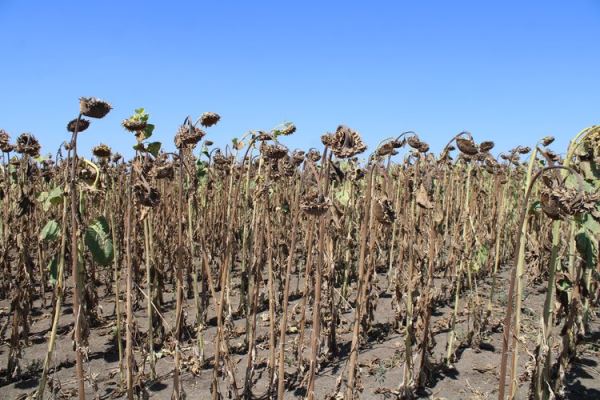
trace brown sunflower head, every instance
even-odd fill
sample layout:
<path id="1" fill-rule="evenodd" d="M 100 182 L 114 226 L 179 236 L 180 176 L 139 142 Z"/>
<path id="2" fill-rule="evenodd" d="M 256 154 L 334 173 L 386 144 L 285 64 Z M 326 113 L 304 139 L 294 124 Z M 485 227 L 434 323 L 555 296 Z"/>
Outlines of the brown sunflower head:
<path id="1" fill-rule="evenodd" d="M 551 190 L 542 190 L 541 195 L 540 201 L 542 210 L 546 216 L 553 220 L 557 220 L 562 219 L 562 215 L 558 200 L 551 194 Z"/>
<path id="2" fill-rule="evenodd" d="M 464 154 L 469 155 L 467 156 L 472 156 L 476 155 L 479 151 L 476 144 L 475 143 L 472 139 L 464 138 L 457 138 L 456 141 L 457 146 L 460 151 Z"/>
<path id="3" fill-rule="evenodd" d="M 90 125 L 90 121 L 86 119 L 82 118 L 78 119 L 74 119 L 70 121 L 67 125 L 67 131 L 73 133 L 77 130 L 78 134 L 86 130 Z"/>
<path id="4" fill-rule="evenodd" d="M 337 158 L 350 158 L 365 151 L 367 147 L 362 140 L 358 132 L 346 126 L 339 125 L 333 137 L 333 142 L 330 148 Z"/>
<path id="5" fill-rule="evenodd" d="M 193 147 L 205 136 L 205 132 L 198 128 L 187 124 L 183 124 L 179 129 L 174 139 L 176 147 L 179 149 L 190 146 Z"/>
<path id="6" fill-rule="evenodd" d="M 531 150 L 531 148 L 527 146 L 518 146 L 517 151 L 520 154 L 528 154 Z"/>
<path id="7" fill-rule="evenodd" d="M 287 136 L 291 135 L 296 132 L 296 126 L 292 123 L 287 123 L 280 127 L 282 128 L 276 129 L 277 134 L 280 135 Z"/>
<path id="8" fill-rule="evenodd" d="M 554 142 L 555 138 L 552 136 L 545 136 L 541 141 L 542 145 L 544 146 L 548 146 Z"/>
<path id="9" fill-rule="evenodd" d="M 390 225 L 394 222 L 396 218 L 396 214 L 394 210 L 391 202 L 385 197 L 375 199 L 373 214 L 376 220 L 383 225 Z"/>
<path id="10" fill-rule="evenodd" d="M 212 158 L 214 165 L 217 170 L 225 171 L 229 171 L 233 162 L 233 156 L 224 156 L 218 148 L 215 153 L 212 157 Z"/>
<path id="11" fill-rule="evenodd" d="M 79 180 L 85 182 L 88 186 L 92 186 L 96 180 L 97 174 L 95 170 L 85 167 L 84 167 L 79 170 L 78 175 Z"/>
<path id="12" fill-rule="evenodd" d="M 85 116 L 93 118 L 102 118 L 108 114 L 112 108 L 109 103 L 93 97 L 81 97 L 80 100 L 80 112 Z"/>
<path id="13" fill-rule="evenodd" d="M 306 158 L 315 163 L 319 161 L 321 159 L 321 155 L 319 151 L 315 149 L 310 149 L 307 154 L 306 157 Z"/>
<path id="14" fill-rule="evenodd" d="M 421 142 L 420 146 L 416 149 L 421 153 L 426 153 L 430 148 L 429 144 L 425 143 L 426 142 Z"/>
<path id="15" fill-rule="evenodd" d="M 122 121 L 122 126 L 128 131 L 133 133 L 137 133 L 143 131 L 147 126 L 147 121 L 135 118 L 130 118 Z"/>
<path id="16" fill-rule="evenodd" d="M 335 139 L 334 138 L 334 134 L 330 133 L 326 133 L 321 136 L 321 141 L 323 145 L 328 147 L 332 147 L 334 144 Z"/>
<path id="17" fill-rule="evenodd" d="M 138 182 L 133 186 L 133 191 L 135 195 L 136 201 L 140 204 L 147 207 L 156 207 L 160 202 L 160 192 L 155 188 L 143 182 Z"/>
<path id="18" fill-rule="evenodd" d="M 328 210 L 331 204 L 330 200 L 321 195 L 313 192 L 307 195 L 303 200 L 300 206 L 303 211 L 307 214 L 313 216 L 321 216 L 325 214 Z"/>
<path id="19" fill-rule="evenodd" d="M 297 166 L 301 165 L 305 158 L 305 152 L 301 150 L 295 150 L 292 152 L 291 159 L 292 157 L 292 162 Z"/>
<path id="20" fill-rule="evenodd" d="M 165 163 L 167 164 L 159 165 L 155 165 L 152 170 L 150 174 L 152 176 L 156 179 L 159 179 L 172 180 L 174 176 L 174 169 L 172 164 L 170 163 Z"/>
<path id="21" fill-rule="evenodd" d="M 28 133 L 23 133 L 17 138 L 16 145 L 16 151 L 22 154 L 26 154 L 30 156 L 35 157 L 39 156 L 41 147 L 38 141 L 32 134 Z"/>
<path id="22" fill-rule="evenodd" d="M 408 137 L 406 140 L 407 144 L 414 149 L 418 149 L 422 146 L 422 142 L 420 141 L 418 137 L 413 135 L 413 136 Z"/>
<path id="23" fill-rule="evenodd" d="M 379 157 L 384 157 L 393 155 L 395 152 L 396 147 L 394 145 L 394 141 L 390 141 L 383 144 L 377 148 L 376 152 L 376 156 Z"/>
<path id="24" fill-rule="evenodd" d="M 275 160 L 280 159 L 286 156 L 289 150 L 284 146 L 280 144 L 276 143 L 272 144 L 267 144 L 263 142 L 260 149 L 264 157 L 270 159 Z"/>
<path id="25" fill-rule="evenodd" d="M 600 200 L 600 193 L 593 193 L 580 191 L 575 188 L 570 188 L 563 186 L 552 185 L 552 180 L 545 180 L 546 186 L 541 191 L 541 203 L 542 209 L 546 215 L 552 219 L 561 219 L 564 217 L 585 214 L 590 214 L 595 217 L 600 216 L 597 209 L 597 205 Z"/>
<path id="26" fill-rule="evenodd" d="M 112 153 L 111 148 L 107 145 L 103 144 L 99 144 L 93 148 L 92 152 L 97 158 L 102 159 L 107 159 L 111 157 Z"/>
<path id="27" fill-rule="evenodd" d="M 283 176 L 290 177 L 294 176 L 297 169 L 297 167 L 292 157 L 290 156 L 286 156 L 278 160 L 278 164 L 274 162 L 273 164 L 277 164 L 277 169 Z"/>
<path id="28" fill-rule="evenodd" d="M 561 160 L 560 156 L 556 153 L 549 149 L 545 149 L 544 154 L 548 159 L 556 163 L 559 163 Z"/>
<path id="29" fill-rule="evenodd" d="M 220 119 L 221 118 L 219 114 L 212 112 L 206 112 L 202 114 L 200 118 L 200 122 L 203 127 L 211 127 L 218 123 Z"/>
<path id="30" fill-rule="evenodd" d="M 480 143 L 479 150 L 482 152 L 488 152 L 492 149 L 494 148 L 495 144 L 493 141 L 484 141 Z"/>
<path id="31" fill-rule="evenodd" d="M 264 141 L 273 140 L 273 136 L 271 133 L 263 131 L 258 131 L 252 136 L 256 139 L 255 140 L 259 141 L 264 142 Z"/>
<path id="32" fill-rule="evenodd" d="M 119 162 L 122 159 L 122 155 L 119 153 L 115 153 L 112 158 L 112 161 L 115 163 Z"/>
<path id="33" fill-rule="evenodd" d="M 9 134 L 5 131 L 1 129 L 0 130 L 0 151 L 7 153 L 12 151 L 14 150 L 14 146 L 9 143 L 10 138 Z"/>

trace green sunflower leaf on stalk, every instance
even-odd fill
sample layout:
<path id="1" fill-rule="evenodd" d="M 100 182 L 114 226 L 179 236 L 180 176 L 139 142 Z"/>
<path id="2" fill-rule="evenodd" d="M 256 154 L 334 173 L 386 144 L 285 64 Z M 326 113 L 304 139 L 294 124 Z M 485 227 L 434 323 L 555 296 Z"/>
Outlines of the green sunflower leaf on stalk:
<path id="1" fill-rule="evenodd" d="M 108 223 L 105 217 L 101 216 L 91 222 L 86 230 L 84 240 L 86 245 L 92 254 L 94 261 L 103 266 L 109 265 L 112 261 L 114 256 L 114 250 L 112 240 L 110 236 L 110 231 Z"/>

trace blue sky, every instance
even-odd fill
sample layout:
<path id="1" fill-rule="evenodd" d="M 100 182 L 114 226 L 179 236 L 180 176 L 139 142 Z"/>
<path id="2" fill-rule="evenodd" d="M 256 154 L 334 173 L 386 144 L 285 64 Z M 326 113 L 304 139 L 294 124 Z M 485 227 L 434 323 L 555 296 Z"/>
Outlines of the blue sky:
<path id="1" fill-rule="evenodd" d="M 64 125 L 77 114 L 79 96 L 96 96 L 110 101 L 115 109 L 103 120 L 97 121 L 80 137 L 83 148 L 103 142 L 128 155 L 134 140 L 119 125 L 136 107 L 146 107 L 156 127 L 155 137 L 172 150 L 175 130 L 188 114 L 196 116 L 207 110 L 222 114 L 221 124 L 209 130 L 208 137 L 221 145 L 251 129 L 269 129 L 286 120 L 296 123 L 299 132 L 284 141 L 290 148 L 320 146 L 320 135 L 342 123 L 358 129 L 372 150 L 380 140 L 407 130 L 415 130 L 438 151 L 453 134 L 469 129 L 477 141 L 494 139 L 500 151 L 519 144 L 533 144 L 548 133 L 558 137 L 554 148 L 562 153 L 569 139 L 584 127 L 600 122 L 600 1 L 372 1 L 368 2 L 334 1 L 174 2 L 158 1 L 33 1 L 0 0 L 0 50 L 0 126 L 14 137 L 27 130 L 39 138 L 45 151 L 53 151 L 68 137 Z"/>

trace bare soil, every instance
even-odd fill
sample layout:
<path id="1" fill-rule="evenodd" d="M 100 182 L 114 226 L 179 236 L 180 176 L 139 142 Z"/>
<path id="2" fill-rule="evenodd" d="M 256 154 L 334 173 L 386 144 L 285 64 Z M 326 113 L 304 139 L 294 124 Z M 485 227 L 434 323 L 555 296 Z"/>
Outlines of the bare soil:
<path id="1" fill-rule="evenodd" d="M 502 346 L 501 321 L 506 303 L 508 270 L 503 270 L 498 279 L 491 323 L 477 348 L 467 347 L 458 349 L 458 359 L 452 368 L 438 367 L 433 382 L 419 397 L 425 399 L 493 399 L 497 398 L 498 376 Z M 362 388 L 360 399 L 378 399 L 393 398 L 389 391 L 395 390 L 402 381 L 403 349 L 403 334 L 393 329 L 394 314 L 391 295 L 385 291 L 385 273 L 378 276 L 380 293 L 373 327 L 359 354 L 359 376 L 358 387 Z M 113 294 L 101 300 L 101 323 L 91 331 L 85 369 L 87 377 L 87 399 L 115 399 L 124 397 L 124 391 L 119 386 L 118 352 L 114 335 L 115 330 L 114 299 Z M 46 352 L 51 322 L 52 304 L 42 305 L 41 299 L 36 299 L 29 342 L 24 344 L 21 363 L 21 375 L 17 379 L 0 375 L 0 399 L 22 399 L 36 390 Z M 595 314 L 589 333 L 581 342 L 577 359 L 573 362 L 567 377 L 567 397 L 571 399 L 600 399 L 600 318 Z M 55 399 L 75 397 L 75 360 L 72 341 L 73 315 L 68 290 L 60 320 L 59 335 L 49 380 L 53 390 L 46 389 L 46 398 Z M 193 362 L 197 349 L 194 333 L 190 327 L 183 348 L 184 370 L 182 375 L 183 387 L 189 399 L 209 399 L 213 371 L 211 355 L 216 326 L 213 304 L 209 316 L 210 325 L 205 333 L 207 359 L 203 366 Z M 519 389 L 518 399 L 526 399 L 530 378 L 527 374 L 532 359 L 530 355 L 534 350 L 543 303 L 545 284 L 529 284 L 524 293 L 522 331 L 527 349 L 521 348 L 519 360 L 523 383 Z M 332 361 L 322 359 L 316 383 L 316 398 L 323 399 L 333 395 L 340 376 L 345 379 L 353 313 L 349 304 L 342 311 L 338 342 L 340 358 Z M 139 341 L 135 354 L 144 389 L 141 398 L 171 399 L 173 358 L 165 345 L 156 364 L 157 380 L 149 381 L 148 364 L 143 361 L 143 343 Z M 263 310 L 258 317 L 259 331 L 259 344 L 257 350 L 254 393 L 257 398 L 265 393 L 267 381 L 268 333 L 268 310 Z M 444 327 L 452 312 L 452 304 L 437 306 L 432 323 L 435 336 L 434 362 L 439 362 L 444 357 L 448 332 Z M 244 318 L 233 322 L 239 336 L 230 338 L 229 343 L 232 353 L 238 387 L 243 386 L 246 364 L 246 354 L 235 354 L 235 349 L 243 347 Z M 162 315 L 168 330 L 174 320 L 174 305 L 172 293 L 165 293 L 166 310 Z M 290 363 L 285 374 L 295 372 L 296 368 L 292 350 L 299 335 L 292 328 L 287 337 Z M 464 334 L 468 316 L 463 295 L 457 331 L 459 340 Z M 135 314 L 139 332 L 145 332 L 146 316 L 143 299 Z M 0 306 L 0 328 L 9 325 L 9 301 L 1 301 Z M 8 342 L 4 336 L 0 345 L 0 370 L 5 369 L 9 351 Z M 187 325 L 191 327 L 195 321 L 193 300 L 189 299 L 185 308 Z M 305 392 L 301 385 L 288 388 L 286 398 L 304 398 Z M 290 326 L 294 327 L 299 296 L 293 296 L 290 305 Z M 486 303 L 490 290 L 489 282 L 478 282 L 480 299 Z M 305 355 L 309 352 L 310 325 L 307 325 Z M 227 382 L 220 380 L 222 392 L 226 392 Z M 291 288 L 295 289 L 297 281 L 294 275 Z M 104 288 L 100 287 L 98 293 L 103 294 Z M 308 309 L 307 320 L 312 320 Z"/>

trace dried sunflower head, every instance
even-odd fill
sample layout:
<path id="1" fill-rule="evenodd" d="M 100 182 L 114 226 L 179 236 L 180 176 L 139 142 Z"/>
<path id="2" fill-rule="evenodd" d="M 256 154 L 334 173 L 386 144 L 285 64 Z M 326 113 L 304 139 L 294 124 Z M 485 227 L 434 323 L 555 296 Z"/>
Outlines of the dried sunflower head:
<path id="1" fill-rule="evenodd" d="M 484 141 L 480 143 L 479 150 L 482 152 L 488 152 L 492 149 L 494 148 L 495 144 L 493 141 Z"/>
<path id="2" fill-rule="evenodd" d="M 183 147 L 194 146 L 205 136 L 205 132 L 199 128 L 189 125 L 182 125 L 179 129 L 174 139 L 176 147 L 180 149 Z"/>
<path id="3" fill-rule="evenodd" d="M 339 158 L 350 158 L 365 151 L 367 147 L 362 140 L 358 132 L 346 126 L 339 125 L 333 137 L 333 142 L 330 147 L 335 156 Z"/>
<path id="4" fill-rule="evenodd" d="M 75 119 L 70 121 L 67 125 L 67 131 L 74 133 L 76 129 L 78 133 L 85 131 L 90 125 L 90 121 L 86 119 L 82 118 L 78 119 Z"/>
<path id="5" fill-rule="evenodd" d="M 315 163 L 319 161 L 321 159 L 321 155 L 319 151 L 315 149 L 310 149 L 306 156 L 307 158 L 308 159 Z"/>
<path id="6" fill-rule="evenodd" d="M 545 136 L 541 141 L 542 145 L 544 146 L 548 146 L 554 142 L 555 138 L 552 136 Z"/>
<path id="7" fill-rule="evenodd" d="M 394 222 L 396 218 L 396 214 L 393 209 L 392 203 L 386 198 L 382 197 L 375 200 L 373 211 L 373 215 L 378 222 L 384 225 L 390 225 Z"/>
<path id="8" fill-rule="evenodd" d="M 542 190 L 540 200 L 542 210 L 546 216 L 554 220 L 558 220 L 561 219 L 562 215 L 559 205 L 558 201 L 555 197 L 551 195 L 551 191 L 547 190 Z"/>
<path id="9" fill-rule="evenodd" d="M 32 134 L 28 133 L 23 133 L 17 138 L 16 145 L 16 151 L 22 154 L 26 154 L 30 156 L 35 157 L 39 156 L 41 147 L 38 141 Z"/>
<path id="10" fill-rule="evenodd" d="M 273 144 L 267 144 L 263 142 L 260 149 L 264 157 L 270 159 L 280 159 L 286 156 L 288 151 L 286 147 L 282 145 L 277 143 Z"/>
<path id="11" fill-rule="evenodd" d="M 541 192 L 541 201 L 542 209 L 546 215 L 553 219 L 560 219 L 563 217 L 584 214 L 590 214 L 594 216 L 598 215 L 597 205 L 600 200 L 600 193 L 591 193 L 578 190 L 574 188 L 570 188 L 562 186 L 556 186 L 551 188 L 544 187 Z"/>
<path id="12" fill-rule="evenodd" d="M 287 136 L 292 134 L 296 132 L 296 126 L 292 123 L 285 123 L 281 129 L 277 129 L 277 133 L 280 135 Z"/>
<path id="13" fill-rule="evenodd" d="M 289 156 L 284 157 L 278 161 L 278 169 L 281 173 L 283 176 L 290 177 L 294 176 L 297 170 L 297 167 L 295 163 L 293 158 Z"/>
<path id="14" fill-rule="evenodd" d="M 413 135 L 407 138 L 406 141 L 410 147 L 411 147 L 414 149 L 418 149 L 422 146 L 422 142 L 420 141 L 418 137 Z"/>
<path id="15" fill-rule="evenodd" d="M 303 211 L 307 214 L 313 216 L 321 216 L 325 214 L 328 210 L 331 204 L 330 200 L 321 195 L 317 193 L 311 193 L 306 196 L 303 200 L 300 206 Z"/>
<path id="16" fill-rule="evenodd" d="M 92 153 L 97 157 L 101 159 L 107 159 L 111 157 L 112 153 L 111 148 L 108 146 L 104 144 L 99 144 L 93 148 Z"/>
<path id="17" fill-rule="evenodd" d="M 429 144 L 425 143 L 426 142 L 421 142 L 420 146 L 416 149 L 421 153 L 426 153 L 430 148 Z"/>
<path id="18" fill-rule="evenodd" d="M 80 180 L 84 182 L 88 185 L 91 186 L 96 180 L 97 174 L 95 170 L 88 168 L 84 167 L 79 170 L 78 176 Z"/>
<path id="19" fill-rule="evenodd" d="M 1 129 L 0 130 L 0 151 L 7 153 L 13 150 L 14 150 L 14 146 L 12 146 L 9 142 L 10 138 L 9 134 L 5 131 Z"/>
<path id="20" fill-rule="evenodd" d="M 331 147 L 333 146 L 334 142 L 334 135 L 331 133 L 326 133 L 321 136 L 321 142 L 322 142 L 324 146 Z"/>
<path id="21" fill-rule="evenodd" d="M 291 156 L 294 164 L 297 166 L 301 165 L 304 160 L 305 156 L 305 152 L 301 150 L 294 150 Z"/>
<path id="22" fill-rule="evenodd" d="M 200 118 L 200 122 L 203 127 L 209 127 L 213 126 L 218 123 L 220 119 L 220 115 L 216 113 L 212 112 L 206 112 L 202 114 Z"/>
<path id="23" fill-rule="evenodd" d="M 270 133 L 263 131 L 259 131 L 255 134 L 253 135 L 256 140 L 258 141 L 265 142 L 263 141 L 273 140 L 273 135 Z"/>
<path id="24" fill-rule="evenodd" d="M 147 127 L 147 121 L 135 118 L 130 118 L 122 121 L 122 126 L 127 130 L 130 132 L 135 133 L 142 131 Z"/>
<path id="25" fill-rule="evenodd" d="M 462 153 L 467 155 L 472 156 L 476 155 L 479 151 L 476 144 L 475 143 L 472 139 L 458 138 L 457 137 L 456 142 L 458 148 Z"/>
<path id="26" fill-rule="evenodd" d="M 112 161 L 115 163 L 119 162 L 122 159 L 122 155 L 119 153 L 115 153 L 112 158 Z"/>
<path id="27" fill-rule="evenodd" d="M 394 141 L 390 141 L 383 144 L 377 148 L 376 152 L 376 156 L 379 157 L 392 156 L 395 151 L 396 147 Z"/>
<path id="28" fill-rule="evenodd" d="M 224 156 L 218 148 L 212 158 L 214 164 L 216 169 L 223 171 L 229 171 L 233 162 L 233 156 Z"/>
<path id="29" fill-rule="evenodd" d="M 140 181 L 134 184 L 133 191 L 135 195 L 137 202 L 142 205 L 148 207 L 153 207 L 157 206 L 160 202 L 160 195 L 159 191 L 155 188 L 146 184 L 146 183 Z"/>
<path id="30" fill-rule="evenodd" d="M 81 97 L 80 100 L 80 112 L 85 116 L 93 118 L 102 118 L 108 114 L 112 108 L 110 104 L 106 102 L 96 98 L 92 97 Z"/>
<path id="31" fill-rule="evenodd" d="M 174 176 L 174 169 L 172 163 L 167 163 L 169 164 L 159 165 L 155 165 L 152 170 L 150 174 L 152 176 L 156 179 L 163 179 L 172 180 Z"/>

